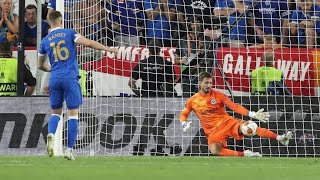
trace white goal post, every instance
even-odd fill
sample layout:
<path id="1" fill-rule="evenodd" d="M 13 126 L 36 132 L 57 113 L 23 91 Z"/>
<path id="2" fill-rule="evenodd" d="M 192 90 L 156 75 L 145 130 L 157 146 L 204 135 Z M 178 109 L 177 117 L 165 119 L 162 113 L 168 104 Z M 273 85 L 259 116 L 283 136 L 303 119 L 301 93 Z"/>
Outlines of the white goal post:
<path id="1" fill-rule="evenodd" d="M 63 126 L 64 122 L 66 122 L 64 114 L 65 112 L 65 116 L 67 114 L 66 111 L 67 113 L 65 106 L 64 107 L 61 116 L 61 118 L 58 124 L 55 136 L 54 143 L 54 155 L 57 156 L 62 156 L 64 155 L 63 148 L 63 138 L 64 134 L 63 131 L 64 127 Z M 64 20 L 64 1 L 61 1 L 57 0 L 56 3 L 56 10 L 61 12 Z"/>

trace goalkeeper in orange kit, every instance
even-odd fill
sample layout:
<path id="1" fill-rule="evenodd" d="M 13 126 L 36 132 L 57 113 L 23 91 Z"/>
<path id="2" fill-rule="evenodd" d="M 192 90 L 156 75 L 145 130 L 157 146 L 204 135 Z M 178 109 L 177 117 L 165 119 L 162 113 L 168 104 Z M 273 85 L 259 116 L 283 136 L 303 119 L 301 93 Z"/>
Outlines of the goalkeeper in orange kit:
<path id="1" fill-rule="evenodd" d="M 260 153 L 247 150 L 243 152 L 234 151 L 227 148 L 227 138 L 232 137 L 238 140 L 242 139 L 244 135 L 243 128 L 241 128 L 246 121 L 237 119 L 228 115 L 224 108 L 225 105 L 236 112 L 242 115 L 257 119 L 265 123 L 269 120 L 270 115 L 262 109 L 256 112 L 250 111 L 240 105 L 233 102 L 226 96 L 224 94 L 211 89 L 212 85 L 212 77 L 210 73 L 204 72 L 199 75 L 200 91 L 187 100 L 186 107 L 182 111 L 180 117 L 180 121 L 183 128 L 183 132 L 185 132 L 191 127 L 191 122 L 186 120 L 192 109 L 200 120 L 208 141 L 208 147 L 213 155 L 226 156 L 250 156 L 261 157 Z M 261 137 L 277 140 L 284 145 L 288 145 L 289 141 L 292 137 L 292 132 L 290 131 L 283 135 L 278 135 L 268 129 L 257 127 L 256 134 Z"/>

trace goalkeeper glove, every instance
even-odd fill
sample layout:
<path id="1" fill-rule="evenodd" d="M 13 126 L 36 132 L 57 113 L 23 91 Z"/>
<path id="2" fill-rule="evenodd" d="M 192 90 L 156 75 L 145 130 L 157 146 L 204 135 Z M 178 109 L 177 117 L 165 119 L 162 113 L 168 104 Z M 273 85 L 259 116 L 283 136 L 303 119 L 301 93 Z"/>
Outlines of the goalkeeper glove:
<path id="1" fill-rule="evenodd" d="M 268 113 L 270 112 L 264 112 L 264 109 L 263 108 L 261 109 L 260 110 L 256 112 L 250 111 L 249 113 L 249 117 L 254 118 L 258 120 L 264 122 L 262 123 L 267 123 L 265 122 L 269 121 L 270 114 Z"/>
<path id="2" fill-rule="evenodd" d="M 183 132 L 186 132 L 191 126 L 192 121 L 191 123 L 191 121 L 187 122 L 188 121 L 182 121 L 181 123 L 183 130 Z"/>

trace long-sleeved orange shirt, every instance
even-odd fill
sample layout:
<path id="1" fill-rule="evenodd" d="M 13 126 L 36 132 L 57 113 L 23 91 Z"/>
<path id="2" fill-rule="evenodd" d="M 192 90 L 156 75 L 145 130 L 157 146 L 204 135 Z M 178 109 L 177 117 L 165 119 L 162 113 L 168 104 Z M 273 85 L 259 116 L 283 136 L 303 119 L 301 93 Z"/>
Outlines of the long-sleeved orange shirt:
<path id="1" fill-rule="evenodd" d="M 198 117 L 201 123 L 205 133 L 208 135 L 230 118 L 233 118 L 225 111 L 225 105 L 234 111 L 242 115 L 248 115 L 249 111 L 242 106 L 233 102 L 224 94 L 214 90 L 211 90 L 211 92 L 205 95 L 200 93 L 200 92 L 196 94 L 187 100 L 186 107 L 182 111 L 180 115 L 180 122 L 187 120 L 189 114 L 193 110 Z"/>

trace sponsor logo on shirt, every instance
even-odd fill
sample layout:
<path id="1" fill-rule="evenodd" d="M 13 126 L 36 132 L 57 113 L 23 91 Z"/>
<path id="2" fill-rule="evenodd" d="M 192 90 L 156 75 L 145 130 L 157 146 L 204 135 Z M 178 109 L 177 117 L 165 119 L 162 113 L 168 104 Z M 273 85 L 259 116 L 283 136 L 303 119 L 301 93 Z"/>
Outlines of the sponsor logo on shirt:
<path id="1" fill-rule="evenodd" d="M 276 11 L 275 8 L 262 8 L 258 10 L 260 11 L 259 12 L 262 14 L 272 14 Z"/>
<path id="2" fill-rule="evenodd" d="M 216 100 L 215 99 L 211 99 L 211 101 L 210 101 L 212 105 L 216 104 Z"/>
<path id="3" fill-rule="evenodd" d="M 202 112 L 202 115 L 210 115 L 216 113 L 218 110 L 218 108 L 214 108 L 210 109 L 207 109 Z"/>
<path id="4" fill-rule="evenodd" d="M 193 9 L 198 9 L 203 10 L 209 7 L 204 3 L 206 2 L 200 1 L 196 1 L 192 3 L 191 6 Z"/>

